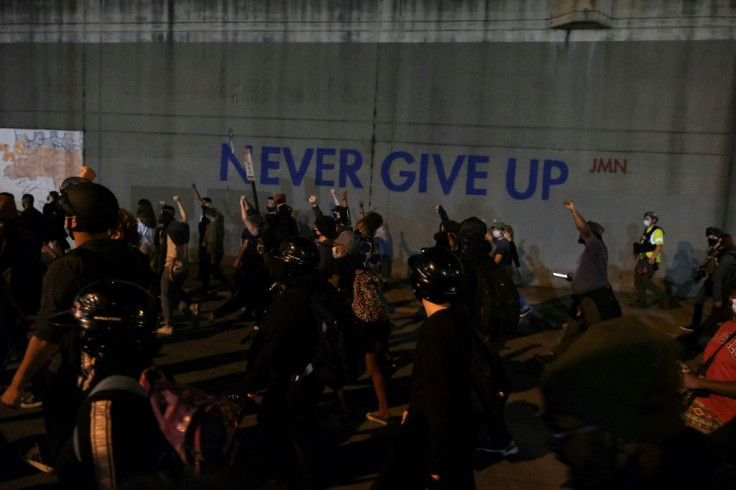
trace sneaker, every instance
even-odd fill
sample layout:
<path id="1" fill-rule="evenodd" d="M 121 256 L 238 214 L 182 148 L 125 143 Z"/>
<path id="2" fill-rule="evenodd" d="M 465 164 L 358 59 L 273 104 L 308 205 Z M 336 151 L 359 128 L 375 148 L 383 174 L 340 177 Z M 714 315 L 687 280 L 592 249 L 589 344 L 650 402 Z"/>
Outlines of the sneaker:
<path id="1" fill-rule="evenodd" d="M 379 412 L 375 412 L 367 413 L 366 415 L 366 419 L 373 422 L 384 426 L 388 425 L 390 418 L 389 416 L 382 416 Z"/>
<path id="2" fill-rule="evenodd" d="M 189 306 L 189 308 L 191 312 L 194 316 L 198 316 L 199 314 L 199 303 L 191 303 Z"/>
<path id="3" fill-rule="evenodd" d="M 532 312 L 532 308 L 527 306 L 526 308 L 521 310 L 520 314 L 520 318 L 524 318 L 525 317 Z"/>
<path id="4" fill-rule="evenodd" d="M 28 463 L 28 464 L 45 473 L 54 473 L 54 468 L 50 465 L 43 462 L 41 451 L 37 442 L 32 447 L 20 455 L 22 459 Z"/>
<path id="5" fill-rule="evenodd" d="M 41 407 L 43 403 L 40 397 L 36 396 L 33 392 L 29 392 L 22 397 L 20 402 L 19 407 L 25 409 L 31 409 Z"/>
<path id="6" fill-rule="evenodd" d="M 500 445 L 490 440 L 488 440 L 476 447 L 476 450 L 488 453 L 494 454 L 498 454 L 505 457 L 517 454 L 519 452 L 519 448 L 512 439 L 508 444 L 504 445 Z"/>
<path id="7" fill-rule="evenodd" d="M 172 326 L 168 325 L 164 325 L 156 330 L 156 333 L 162 335 L 170 335 L 174 332 Z"/>
<path id="8" fill-rule="evenodd" d="M 679 325 L 679 329 L 684 332 L 689 333 L 693 333 L 698 329 L 695 326 L 691 324 L 692 325 Z"/>

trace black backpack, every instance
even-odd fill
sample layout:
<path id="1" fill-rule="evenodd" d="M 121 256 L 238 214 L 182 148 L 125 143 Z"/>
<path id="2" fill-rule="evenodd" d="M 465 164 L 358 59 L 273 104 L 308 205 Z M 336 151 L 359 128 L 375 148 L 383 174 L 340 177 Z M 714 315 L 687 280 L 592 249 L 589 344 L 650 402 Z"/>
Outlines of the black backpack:
<path id="1" fill-rule="evenodd" d="M 521 306 L 518 290 L 507 273 L 493 262 L 480 263 L 476 268 L 476 288 L 474 314 L 479 332 L 484 336 L 494 339 L 502 335 L 512 334 L 518 328 Z"/>
<path id="2" fill-rule="evenodd" d="M 511 383 L 506 374 L 500 357 L 490 344 L 482 339 L 480 334 L 476 329 L 470 328 L 470 342 L 471 350 L 470 361 L 471 411 L 476 422 L 483 422 L 502 416 L 503 410 L 511 390 Z"/>

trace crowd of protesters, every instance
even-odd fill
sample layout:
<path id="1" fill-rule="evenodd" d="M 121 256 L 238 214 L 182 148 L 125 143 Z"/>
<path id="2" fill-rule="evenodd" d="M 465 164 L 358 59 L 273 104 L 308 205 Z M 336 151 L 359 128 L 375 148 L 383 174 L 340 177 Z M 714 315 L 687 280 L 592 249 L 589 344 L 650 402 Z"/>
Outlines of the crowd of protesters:
<path id="1" fill-rule="evenodd" d="M 399 418 L 389 410 L 391 312 L 383 294 L 390 285 L 394 255 L 392 236 L 381 215 L 359 204 L 359 215 L 354 223 L 346 191 L 332 192 L 334 203 L 326 214 L 315 195 L 307 200 L 314 213 L 311 235 L 305 237 L 283 192 L 267 198 L 264 213 L 243 195 L 238 202 L 243 227 L 231 277 L 223 272 L 225 215 L 191 185 L 200 210 L 196 237 L 189 230 L 190 215 L 180 196 L 172 196 L 173 203 L 140 199 L 134 214 L 122 208 L 112 191 L 94 181 L 95 173 L 85 166 L 80 176 L 66 179 L 59 190 L 50 192 L 42 212 L 34 208 L 34 197 L 26 193 L 19 213 L 13 195 L 0 192 L 0 264 L 2 275 L 0 369 L 13 359 L 20 363 L 1 400 L 9 407 L 43 407 L 45 438 L 24 451 L 24 459 L 40 470 L 57 473 L 60 483 L 71 488 L 113 488 L 169 472 L 162 486 L 181 473 L 159 448 L 166 446 L 146 405 L 133 395 L 100 395 L 110 376 L 132 379 L 152 362 L 159 338 L 236 314 L 254 324 L 246 372 L 232 397 L 244 403 L 260 397 L 257 409 L 265 462 L 257 488 L 274 478 L 287 488 L 325 488 L 327 479 L 315 414 L 326 386 L 335 393 L 335 414 L 346 418 L 351 401 L 344 388 L 365 373 L 375 391 L 375 408 L 364 416 L 378 427 L 400 422 L 401 428 L 375 483 L 375 488 L 474 488 L 472 450 L 508 457 L 520 451 L 505 423 L 502 404 L 478 417 L 469 373 L 475 335 L 491 351 L 494 337 L 508 332 L 508 315 L 499 327 L 481 325 L 488 312 L 480 313 L 485 277 L 496 277 L 514 293 L 512 323 L 537 314 L 511 284 L 518 282 L 520 263 L 512 226 L 495 219 L 490 226 L 475 216 L 452 222 L 441 205 L 435 208 L 442 221 L 433 243 L 409 260 L 410 284 L 426 318 L 419 330 L 408 408 Z M 736 290 L 731 284 L 736 258 L 732 237 L 715 227 L 706 229 L 710 250 L 702 274 L 707 278 L 683 340 L 695 350 L 705 334 L 710 338 L 704 353 L 688 366 L 677 367 L 674 381 L 662 340 L 640 333 L 647 328 L 625 318 L 607 278 L 608 254 L 601 225 L 584 219 L 573 201 L 565 201 L 583 248 L 576 270 L 566 277 L 572 282 L 573 301 L 558 343 L 548 355 L 541 357 L 544 393 L 554 437 L 567 444 L 574 437 L 606 450 L 606 461 L 565 456 L 577 487 L 618 488 L 627 482 L 638 488 L 675 480 L 687 467 L 672 471 L 678 454 L 666 453 L 667 443 L 689 441 L 709 452 L 723 443 L 693 436 L 690 432 L 723 434 L 736 414 L 736 375 L 735 346 Z M 652 372 L 638 380 L 642 386 L 630 396 L 614 397 L 620 406 L 614 410 L 599 405 L 616 383 L 608 380 L 596 399 L 586 387 L 602 384 L 584 377 L 607 370 L 598 363 L 622 355 L 648 357 L 642 368 Z M 673 300 L 651 282 L 660 261 L 664 235 L 653 228 L 658 215 L 647 211 L 643 239 L 636 251 L 637 308 L 646 308 L 646 289 L 654 291 L 662 307 L 674 307 Z M 619 467 L 621 445 L 606 440 L 608 436 L 656 441 L 659 461 L 648 473 L 637 466 L 652 447 L 637 447 Z M 695 392 L 684 416 L 668 397 L 684 387 Z M 661 418 L 659 426 L 633 409 L 646 401 Z M 137 420 L 158 437 L 125 437 Z M 196 290 L 185 287 L 193 273 L 189 245 L 196 238 Z M 214 309 L 200 316 L 200 303 L 221 294 L 225 299 Z M 715 302 L 711 315 L 702 323 L 703 304 L 710 297 Z M 326 351 L 339 345 L 342 364 L 337 367 Z M 111 427 L 103 438 L 95 430 L 105 423 Z M 719 458 L 713 457 L 708 463 L 720 471 Z M 608 320 L 620 323 L 600 333 Z M 138 459 L 118 456 L 133 451 Z M 634 323 L 639 334 L 628 332 Z"/>

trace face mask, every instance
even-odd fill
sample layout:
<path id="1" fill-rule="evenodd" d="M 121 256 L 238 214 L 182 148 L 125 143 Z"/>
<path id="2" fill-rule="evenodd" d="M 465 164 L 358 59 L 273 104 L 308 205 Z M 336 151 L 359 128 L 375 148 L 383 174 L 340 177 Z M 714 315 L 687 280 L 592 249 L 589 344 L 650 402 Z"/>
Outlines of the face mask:
<path id="1" fill-rule="evenodd" d="M 337 247 L 332 247 L 332 254 L 333 258 L 337 259 L 340 258 L 337 249 Z"/>
<path id="2" fill-rule="evenodd" d="M 652 224 L 651 220 L 647 219 L 646 218 L 643 222 L 644 226 L 648 228 Z"/>
<path id="3" fill-rule="evenodd" d="M 719 241 L 720 240 L 716 239 L 708 238 L 708 244 L 710 247 L 714 247 Z"/>
<path id="4" fill-rule="evenodd" d="M 502 234 L 503 233 L 499 230 L 494 230 L 493 233 L 494 238 L 500 238 Z"/>
<path id="5" fill-rule="evenodd" d="M 315 230 L 313 230 L 312 233 L 313 238 L 316 240 L 318 240 L 321 235 Z"/>
<path id="6" fill-rule="evenodd" d="M 736 314 L 736 299 L 732 299 L 731 302 L 731 308 L 733 313 Z"/>

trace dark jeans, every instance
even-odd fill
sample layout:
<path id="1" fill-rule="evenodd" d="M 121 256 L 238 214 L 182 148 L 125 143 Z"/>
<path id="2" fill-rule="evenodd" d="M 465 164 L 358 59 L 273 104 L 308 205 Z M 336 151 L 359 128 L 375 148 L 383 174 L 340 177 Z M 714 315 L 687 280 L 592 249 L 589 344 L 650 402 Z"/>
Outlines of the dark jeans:
<path id="1" fill-rule="evenodd" d="M 202 286 L 202 293 L 208 293 L 210 280 L 214 276 L 225 288 L 232 289 L 229 281 L 224 274 L 220 266 L 223 256 L 222 252 L 213 257 L 209 254 L 205 253 L 204 256 L 200 255 L 199 274 Z M 215 262 L 211 262 L 213 258 Z"/>
<path id="2" fill-rule="evenodd" d="M 191 301 L 188 295 L 182 288 L 183 284 L 187 277 L 188 271 L 174 273 L 172 278 L 166 268 L 161 277 L 161 303 L 163 316 L 165 325 L 170 325 L 171 315 L 171 306 L 175 304 L 188 320 L 191 320 L 193 315 L 189 309 Z"/>
<path id="3" fill-rule="evenodd" d="M 655 284 L 652 279 L 656 271 L 652 265 L 647 268 L 647 272 L 640 272 L 635 269 L 634 276 L 634 280 L 637 296 L 637 302 L 642 303 L 646 303 L 646 294 L 648 290 L 654 293 L 658 301 L 663 302 L 667 301 L 667 294 Z"/>

